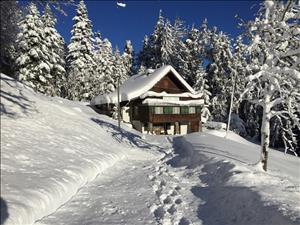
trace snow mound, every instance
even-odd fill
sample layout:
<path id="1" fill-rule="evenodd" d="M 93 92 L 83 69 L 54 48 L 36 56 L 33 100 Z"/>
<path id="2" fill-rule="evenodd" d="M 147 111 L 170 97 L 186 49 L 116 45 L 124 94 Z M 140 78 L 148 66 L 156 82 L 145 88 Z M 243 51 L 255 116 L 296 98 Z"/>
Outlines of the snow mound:
<path id="1" fill-rule="evenodd" d="M 229 171 L 220 174 L 220 180 L 225 179 L 227 174 L 230 177 L 225 186 L 246 187 L 253 191 L 258 192 L 262 200 L 266 205 L 273 206 L 290 218 L 295 221 L 300 221 L 300 209 L 299 205 L 300 195 L 300 159 L 294 156 L 285 154 L 279 151 L 270 149 L 268 163 L 268 172 L 261 171 L 262 165 L 259 163 L 260 159 L 260 146 L 253 143 L 249 142 L 233 132 L 229 132 L 226 136 L 226 132 L 221 130 L 206 130 L 205 132 L 189 134 L 183 138 L 183 144 L 185 151 L 186 157 L 181 159 L 181 163 L 185 162 L 187 166 L 193 167 L 204 164 L 205 160 L 209 163 L 215 164 L 214 166 L 207 165 L 215 170 L 215 165 L 225 166 L 226 164 L 230 165 Z M 207 179 L 214 180 L 209 175 Z M 214 171 L 213 175 L 216 175 Z M 232 204 L 235 205 L 234 201 Z"/>
<path id="2" fill-rule="evenodd" d="M 119 133 L 114 121 L 105 116 L 99 115 L 84 103 L 70 101 L 56 97 L 50 98 L 37 93 L 6 75 L 1 74 L 1 216 L 1 223 L 8 224 L 31 224 L 45 216 L 54 212 L 62 205 L 72 198 L 82 186 L 91 181 L 104 170 L 112 166 L 117 162 L 137 154 L 141 157 L 149 157 L 149 148 L 138 135 L 128 128 Z M 136 151 L 136 146 L 142 144 L 146 147 L 144 153 Z M 3 218 L 3 215 L 8 215 L 8 218 Z"/>
<path id="3" fill-rule="evenodd" d="M 209 129 L 205 130 L 205 133 L 220 137 L 223 137 L 232 141 L 234 141 L 242 144 L 249 145 L 253 145 L 253 144 L 234 132 L 230 131 L 228 133 L 224 130 L 212 130 Z M 255 145 L 256 147 L 258 146 L 256 145 Z"/>

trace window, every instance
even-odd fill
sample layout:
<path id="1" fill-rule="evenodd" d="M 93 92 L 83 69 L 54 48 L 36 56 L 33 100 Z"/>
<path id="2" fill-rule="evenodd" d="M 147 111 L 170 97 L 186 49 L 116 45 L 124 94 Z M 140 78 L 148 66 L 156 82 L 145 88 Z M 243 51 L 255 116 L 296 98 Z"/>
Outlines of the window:
<path id="1" fill-rule="evenodd" d="M 163 114 L 163 107 L 155 107 L 154 112 L 154 114 Z"/>
<path id="2" fill-rule="evenodd" d="M 181 114 L 188 114 L 189 112 L 189 108 L 186 106 L 182 106 L 181 109 Z"/>
<path id="3" fill-rule="evenodd" d="M 189 107 L 189 114 L 195 114 L 196 110 L 195 111 L 195 107 Z"/>
<path id="4" fill-rule="evenodd" d="M 164 114 L 173 114 L 173 110 L 171 106 L 166 106 L 163 108 Z"/>
<path id="5" fill-rule="evenodd" d="M 196 113 L 201 114 L 201 108 L 202 107 L 198 106 L 196 108 Z"/>
<path id="6" fill-rule="evenodd" d="M 180 114 L 180 107 L 173 107 L 173 114 Z"/>

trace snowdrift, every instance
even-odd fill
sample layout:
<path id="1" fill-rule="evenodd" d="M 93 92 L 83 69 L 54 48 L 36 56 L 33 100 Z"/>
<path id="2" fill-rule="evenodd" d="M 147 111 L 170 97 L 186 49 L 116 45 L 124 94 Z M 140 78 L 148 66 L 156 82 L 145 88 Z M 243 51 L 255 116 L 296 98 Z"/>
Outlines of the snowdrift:
<path id="1" fill-rule="evenodd" d="M 257 163 L 260 159 L 260 146 L 249 142 L 233 132 L 229 132 L 227 136 L 225 131 L 208 130 L 202 133 L 194 133 L 181 138 L 180 146 L 183 146 L 184 152 L 176 163 L 186 165 L 190 167 L 195 167 L 198 165 L 203 165 L 202 171 L 204 175 L 206 184 L 215 185 L 216 180 L 220 182 L 225 182 L 224 186 L 231 187 L 246 187 L 260 195 L 256 200 L 252 199 L 247 200 L 249 204 L 255 205 L 255 201 L 260 201 L 260 197 L 265 205 L 273 206 L 296 222 L 300 222 L 300 209 L 299 205 L 300 199 L 300 158 L 270 149 L 269 154 L 268 169 L 267 173 L 262 170 L 262 165 Z M 233 206 L 240 206 L 240 198 L 235 203 L 233 197 L 229 195 L 218 200 L 217 206 L 227 205 L 226 201 L 231 201 Z M 243 211 L 237 207 L 236 210 L 240 210 L 241 215 Z M 274 221 L 278 222 L 275 217 Z M 215 196 L 214 192 L 211 196 Z M 247 224 L 246 220 L 243 224 Z M 219 179 L 214 179 L 215 176 Z M 242 191 L 241 195 L 245 194 Z"/>
<path id="2" fill-rule="evenodd" d="M 52 98 L 35 93 L 29 88 L 9 77 L 1 74 L 1 217 L 1 224 L 30 224 L 53 212 L 72 197 L 82 186 L 94 179 L 97 175 L 117 162 L 126 158 L 130 152 L 135 151 L 132 140 L 123 140 L 116 130 L 114 121 L 105 116 L 98 115 L 84 103 L 70 101 L 56 97 Z M 139 136 L 131 133 L 136 142 L 140 140 Z"/>

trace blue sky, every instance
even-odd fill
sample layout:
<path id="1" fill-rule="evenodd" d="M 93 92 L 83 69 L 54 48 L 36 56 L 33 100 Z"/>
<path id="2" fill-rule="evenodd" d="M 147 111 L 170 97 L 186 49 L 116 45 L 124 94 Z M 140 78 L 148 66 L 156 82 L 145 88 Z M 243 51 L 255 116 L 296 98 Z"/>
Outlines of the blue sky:
<path id="1" fill-rule="evenodd" d="M 163 16 L 169 18 L 172 22 L 177 16 L 185 21 L 188 26 L 194 24 L 197 28 L 206 17 L 210 27 L 215 26 L 226 33 L 234 37 L 240 32 L 237 26 L 238 21 L 234 16 L 237 14 L 245 20 L 253 19 L 258 9 L 259 1 L 156 1 L 118 1 L 126 4 L 126 8 L 117 7 L 117 1 L 86 0 L 89 16 L 92 22 L 94 31 L 100 31 L 103 37 L 109 39 L 114 47 L 117 45 L 122 52 L 126 40 L 131 40 L 136 51 L 141 48 L 144 35 L 151 34 L 157 20 L 160 8 L 163 12 Z M 58 30 L 68 43 L 70 39 L 70 32 L 73 24 L 72 19 L 76 12 L 76 6 L 65 7 L 68 16 L 59 16 L 59 20 L 57 26 Z M 75 3 L 79 1 L 75 0 Z"/>

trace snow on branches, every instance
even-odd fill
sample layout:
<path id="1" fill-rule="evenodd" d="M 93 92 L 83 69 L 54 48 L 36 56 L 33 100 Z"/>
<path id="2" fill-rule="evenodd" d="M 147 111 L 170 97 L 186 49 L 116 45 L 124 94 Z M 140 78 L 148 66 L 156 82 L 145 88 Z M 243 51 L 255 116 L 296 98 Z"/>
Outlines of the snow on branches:
<path id="1" fill-rule="evenodd" d="M 286 150 L 294 151 L 296 146 L 295 139 L 296 132 L 299 136 L 300 120 L 299 122 L 300 112 L 300 84 L 299 51 L 300 47 L 299 18 L 299 5 L 294 1 L 289 1 L 285 4 L 278 1 L 267 1 L 263 7 L 260 14 L 254 21 L 247 23 L 248 32 L 248 36 L 251 42 L 249 49 L 250 58 L 251 60 L 249 69 L 253 72 L 247 78 L 247 85 L 242 97 L 250 102 L 258 105 L 263 108 L 263 113 L 261 133 L 262 151 L 262 162 L 266 171 L 267 167 L 267 161 L 270 133 L 270 122 L 273 117 L 276 117 L 282 126 L 282 133 L 285 144 Z"/>

